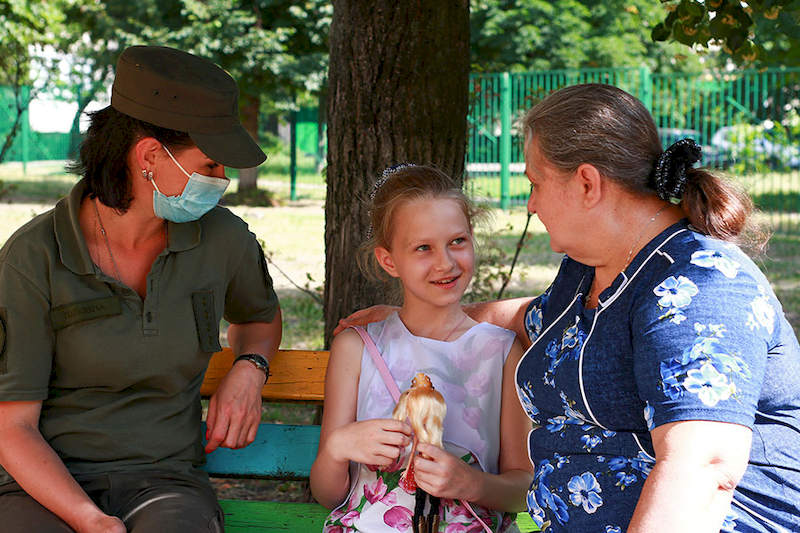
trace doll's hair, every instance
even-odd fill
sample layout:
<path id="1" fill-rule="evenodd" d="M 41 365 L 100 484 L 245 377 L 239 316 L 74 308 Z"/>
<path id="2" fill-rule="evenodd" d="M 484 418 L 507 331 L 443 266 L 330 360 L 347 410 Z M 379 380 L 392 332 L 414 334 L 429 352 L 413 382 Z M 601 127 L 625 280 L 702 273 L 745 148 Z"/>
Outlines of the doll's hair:
<path id="1" fill-rule="evenodd" d="M 452 199 L 460 205 L 472 233 L 474 223 L 484 212 L 474 205 L 465 195 L 455 180 L 440 170 L 432 166 L 409 164 L 401 164 L 386 169 L 376 181 L 370 196 L 369 215 L 370 228 L 366 239 L 360 247 L 358 255 L 358 264 L 365 276 L 374 280 L 386 281 L 390 278 L 380 266 L 374 256 L 375 247 L 382 247 L 391 250 L 394 226 L 393 221 L 394 215 L 401 206 L 413 201 L 423 199 Z"/>

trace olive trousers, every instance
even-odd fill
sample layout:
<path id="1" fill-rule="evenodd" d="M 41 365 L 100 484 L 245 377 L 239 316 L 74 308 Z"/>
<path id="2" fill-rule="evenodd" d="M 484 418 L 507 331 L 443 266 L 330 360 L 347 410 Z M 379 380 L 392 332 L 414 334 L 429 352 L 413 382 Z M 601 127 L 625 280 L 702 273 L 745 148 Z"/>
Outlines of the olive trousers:
<path id="1" fill-rule="evenodd" d="M 89 497 L 107 514 L 119 517 L 125 523 L 128 533 L 189 533 L 194 532 L 223 533 L 224 518 L 213 490 L 207 482 L 192 476 L 165 472 L 117 472 L 76 478 Z M 0 486 L 0 529 L 5 533 L 74 533 L 73 529 L 30 496 L 14 482 Z"/>

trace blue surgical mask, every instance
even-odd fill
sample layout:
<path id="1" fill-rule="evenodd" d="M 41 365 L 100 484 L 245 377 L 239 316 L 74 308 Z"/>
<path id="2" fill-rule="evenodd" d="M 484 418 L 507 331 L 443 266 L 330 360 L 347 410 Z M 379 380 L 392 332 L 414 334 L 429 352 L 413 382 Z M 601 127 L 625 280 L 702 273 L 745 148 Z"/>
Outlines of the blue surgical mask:
<path id="1" fill-rule="evenodd" d="M 219 201 L 230 182 L 227 178 L 219 178 L 202 175 L 196 172 L 190 175 L 177 161 L 165 146 L 163 147 L 172 160 L 189 179 L 181 194 L 176 196 L 167 196 L 160 192 L 154 180 L 149 180 L 154 187 L 153 200 L 154 213 L 157 217 L 178 223 L 197 220 L 214 207 Z"/>

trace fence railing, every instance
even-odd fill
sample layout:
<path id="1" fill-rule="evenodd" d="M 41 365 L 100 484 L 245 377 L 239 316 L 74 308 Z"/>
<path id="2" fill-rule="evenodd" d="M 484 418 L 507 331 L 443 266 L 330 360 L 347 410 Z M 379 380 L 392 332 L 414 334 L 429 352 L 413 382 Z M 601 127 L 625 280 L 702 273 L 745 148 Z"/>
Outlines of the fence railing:
<path id="1" fill-rule="evenodd" d="M 611 68 L 511 73 L 475 74 L 471 75 L 468 143 L 465 184 L 472 197 L 507 208 L 525 203 L 530 188 L 524 174 L 522 135 L 517 125 L 524 113 L 553 90 L 578 83 L 597 82 L 615 85 L 638 97 L 652 113 L 665 147 L 682 137 L 692 137 L 703 146 L 704 165 L 725 171 L 745 186 L 775 230 L 800 232 L 800 68 L 791 68 L 694 74 L 679 73 L 659 74 L 644 68 Z M 23 120 L 22 129 L 5 160 L 65 159 L 69 154 L 69 134 L 54 134 L 29 131 L 27 120 Z M 313 111 L 298 121 L 297 147 L 318 146 Z M 0 87 L 0 139 L 13 118 L 9 89 Z M 324 183 L 319 176 L 303 175 L 302 180 Z"/>
<path id="2" fill-rule="evenodd" d="M 638 97 L 652 113 L 665 147 L 681 138 L 691 137 L 703 146 L 705 166 L 721 170 L 745 186 L 774 229 L 793 232 L 800 231 L 800 68 L 694 74 L 677 73 L 655 74 L 644 68 L 618 68 L 550 71 L 526 73 L 476 74 L 471 79 L 466 187 L 472 196 L 503 207 L 525 204 L 530 188 L 524 175 L 523 138 L 517 124 L 526 111 L 552 91 L 572 84 L 594 82 L 613 84 Z"/>

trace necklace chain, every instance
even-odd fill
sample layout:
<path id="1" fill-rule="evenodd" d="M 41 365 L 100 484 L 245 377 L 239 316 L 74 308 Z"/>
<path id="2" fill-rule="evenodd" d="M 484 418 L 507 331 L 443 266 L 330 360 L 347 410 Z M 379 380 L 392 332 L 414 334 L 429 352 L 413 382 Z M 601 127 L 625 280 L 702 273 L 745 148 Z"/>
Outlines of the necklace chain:
<path id="1" fill-rule="evenodd" d="M 468 315 L 464 314 L 464 316 L 448 334 L 448 335 L 441 340 L 444 341 L 442 342 L 450 340 L 449 339 L 456 331 L 466 320 L 468 317 Z"/>
<path id="2" fill-rule="evenodd" d="M 122 283 L 120 273 L 114 256 L 111 248 L 109 240 L 100 215 L 99 210 L 97 206 L 97 201 L 94 197 L 93 203 L 97 221 L 99 225 L 100 232 L 103 237 L 106 247 L 108 253 L 114 270 L 115 278 L 118 282 Z"/>
<path id="3" fill-rule="evenodd" d="M 627 257 L 623 270 L 629 265 L 632 258 L 633 253 L 636 247 L 644 235 L 647 229 L 666 208 L 669 207 L 669 203 L 660 208 L 649 220 L 644 226 L 637 238 L 634 242 L 629 251 Z"/>
<path id="4" fill-rule="evenodd" d="M 462 326 L 469 316 L 465 312 L 464 315 L 460 321 L 452 328 L 446 336 L 441 339 L 441 342 L 445 342 L 449 340 L 452 335 L 458 330 L 460 326 Z M 405 326 L 406 323 L 398 313 L 398 317 Z M 415 338 L 419 335 L 410 331 Z M 433 340 L 438 340 L 437 338 Z M 408 326 L 405 327 L 408 329 Z"/>

